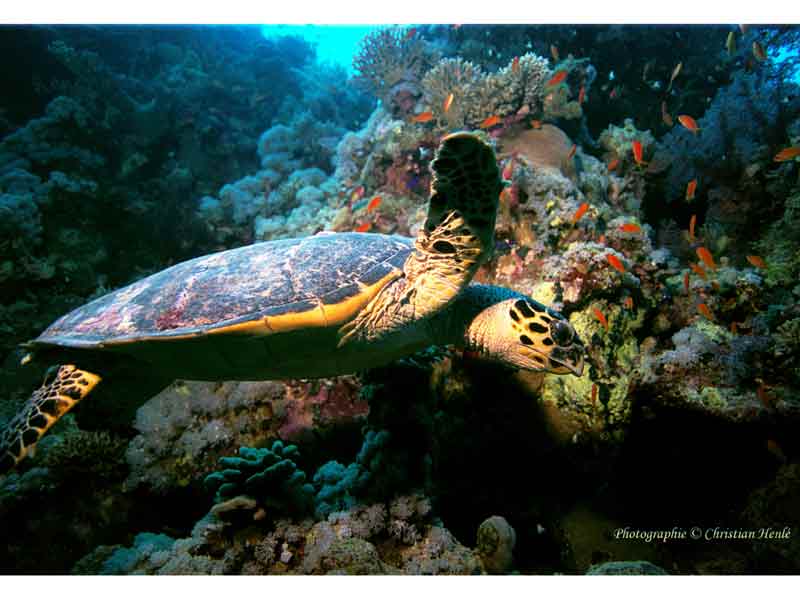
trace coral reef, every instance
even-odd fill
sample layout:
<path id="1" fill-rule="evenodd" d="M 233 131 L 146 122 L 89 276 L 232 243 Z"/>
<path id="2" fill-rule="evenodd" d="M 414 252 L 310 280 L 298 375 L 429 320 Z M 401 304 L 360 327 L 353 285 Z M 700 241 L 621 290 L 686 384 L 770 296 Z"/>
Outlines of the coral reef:
<path id="1" fill-rule="evenodd" d="M 103 546 L 79 560 L 72 572 L 78 574 L 199 574 L 204 573 L 289 574 L 473 574 L 481 572 L 480 562 L 474 552 L 458 543 L 449 532 L 431 522 L 429 502 L 421 496 L 397 497 L 389 503 L 358 507 L 346 512 L 332 513 L 326 520 L 315 523 L 308 521 L 296 522 L 281 520 L 269 531 L 247 529 L 235 531 L 213 514 L 209 514 L 194 526 L 191 537 L 177 540 L 163 534 L 142 533 L 136 536 L 133 547 Z"/>

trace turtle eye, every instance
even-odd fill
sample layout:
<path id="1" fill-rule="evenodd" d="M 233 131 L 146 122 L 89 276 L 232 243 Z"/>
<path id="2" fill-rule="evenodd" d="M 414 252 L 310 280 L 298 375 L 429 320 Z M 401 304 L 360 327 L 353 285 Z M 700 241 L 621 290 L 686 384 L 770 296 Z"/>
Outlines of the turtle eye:
<path id="1" fill-rule="evenodd" d="M 572 327 L 567 323 L 563 321 L 553 321 L 551 324 L 551 336 L 559 346 L 565 346 L 571 343 L 574 335 Z"/>

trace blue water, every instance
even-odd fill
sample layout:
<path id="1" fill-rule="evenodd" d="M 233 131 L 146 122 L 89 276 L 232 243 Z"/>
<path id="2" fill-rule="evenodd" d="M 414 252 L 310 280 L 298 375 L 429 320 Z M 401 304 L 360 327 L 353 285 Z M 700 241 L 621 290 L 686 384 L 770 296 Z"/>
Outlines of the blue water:
<path id="1" fill-rule="evenodd" d="M 352 74 L 352 59 L 357 50 L 359 41 L 372 30 L 379 27 L 375 25 L 309 25 L 263 25 L 262 30 L 263 35 L 268 39 L 280 36 L 298 36 L 309 42 L 315 46 L 319 60 L 323 62 L 330 62 L 338 64 L 347 69 L 348 73 Z"/>

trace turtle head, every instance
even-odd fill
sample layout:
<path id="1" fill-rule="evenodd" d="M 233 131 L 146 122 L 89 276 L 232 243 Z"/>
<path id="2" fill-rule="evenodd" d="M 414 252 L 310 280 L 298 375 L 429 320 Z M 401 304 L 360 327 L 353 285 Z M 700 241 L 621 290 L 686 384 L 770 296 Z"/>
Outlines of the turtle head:
<path id="1" fill-rule="evenodd" d="M 529 298 L 514 298 L 497 303 L 481 311 L 467 328 L 466 341 L 468 349 L 476 351 L 490 359 L 518 368 L 533 371 L 544 371 L 559 374 L 572 374 L 582 376 L 585 350 L 582 342 L 568 320 L 557 312 Z"/>

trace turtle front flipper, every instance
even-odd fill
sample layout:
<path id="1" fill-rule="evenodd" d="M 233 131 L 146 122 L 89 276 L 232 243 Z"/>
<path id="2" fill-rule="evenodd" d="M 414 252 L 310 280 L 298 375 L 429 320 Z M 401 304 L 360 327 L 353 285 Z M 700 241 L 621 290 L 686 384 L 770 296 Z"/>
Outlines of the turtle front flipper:
<path id="1" fill-rule="evenodd" d="M 52 379 L 48 376 L 42 386 L 35 391 L 23 408 L 8 424 L 0 436 L 0 475 L 6 473 L 25 458 L 49 429 L 91 391 L 102 380 L 98 375 L 79 369 L 73 365 L 62 365 L 52 369 L 49 373 L 55 370 L 55 375 Z"/>
<path id="2" fill-rule="evenodd" d="M 460 132 L 444 138 L 431 165 L 433 176 L 427 218 L 415 242 L 415 250 L 410 254 L 403 267 L 405 277 L 396 285 L 378 295 L 361 312 L 358 317 L 340 329 L 340 346 L 352 340 L 373 341 L 438 312 L 457 296 L 469 283 L 480 266 L 491 257 L 494 244 L 494 231 L 499 195 L 503 186 L 493 149 L 473 134 Z"/>

